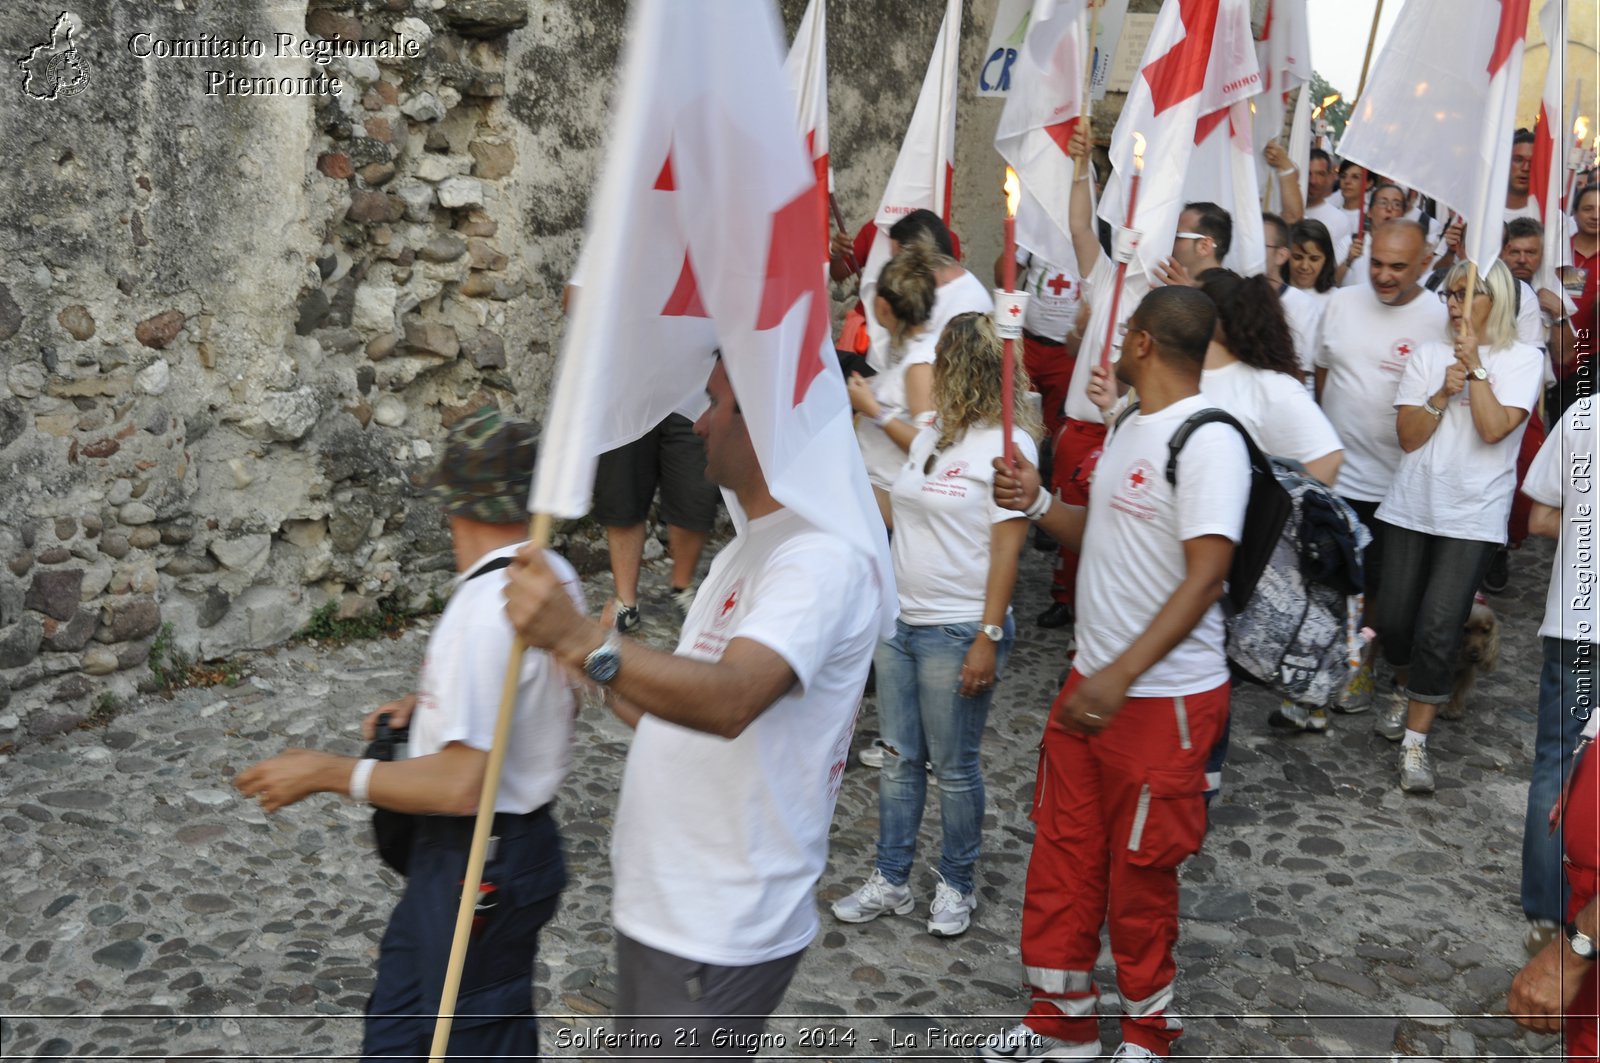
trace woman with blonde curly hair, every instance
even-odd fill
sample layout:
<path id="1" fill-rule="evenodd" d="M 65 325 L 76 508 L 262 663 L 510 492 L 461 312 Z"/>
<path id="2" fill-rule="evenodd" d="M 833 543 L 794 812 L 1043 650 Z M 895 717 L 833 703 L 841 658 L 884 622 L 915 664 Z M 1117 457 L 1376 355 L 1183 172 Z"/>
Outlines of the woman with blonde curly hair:
<path id="1" fill-rule="evenodd" d="M 895 530 L 892 549 L 901 610 L 894 637 L 880 644 L 875 658 L 878 706 L 885 756 L 880 778 L 880 830 L 875 868 L 863 886 L 831 905 L 837 919 L 861 923 L 888 912 L 907 914 L 914 906 L 909 878 L 927 792 L 926 763 L 930 763 L 938 784 L 943 842 L 927 926 L 931 935 L 953 936 L 966 930 L 976 904 L 974 870 L 979 851 L 986 798 L 978 753 L 994 688 L 1015 635 L 1009 606 L 1028 523 L 1023 515 L 997 507 L 992 500 L 993 460 L 1002 455 L 1002 346 L 987 315 L 966 312 L 951 319 L 939 340 L 931 378 L 934 422 L 914 434 L 890 492 Z M 1035 462 L 1038 419 L 1025 400 L 1030 385 L 1019 358 L 1015 358 L 1013 451 Z"/>

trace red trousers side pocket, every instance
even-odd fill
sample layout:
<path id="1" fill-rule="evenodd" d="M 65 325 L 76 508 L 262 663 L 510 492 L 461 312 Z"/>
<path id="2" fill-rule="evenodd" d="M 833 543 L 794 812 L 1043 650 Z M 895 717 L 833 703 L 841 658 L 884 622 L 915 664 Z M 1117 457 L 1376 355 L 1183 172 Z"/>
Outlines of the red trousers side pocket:
<path id="1" fill-rule="evenodd" d="M 1150 768 L 1140 789 L 1127 842 L 1127 862 L 1134 866 L 1156 869 L 1173 869 L 1199 850 L 1205 834 L 1206 816 L 1203 795 L 1205 785 L 1203 772 Z"/>

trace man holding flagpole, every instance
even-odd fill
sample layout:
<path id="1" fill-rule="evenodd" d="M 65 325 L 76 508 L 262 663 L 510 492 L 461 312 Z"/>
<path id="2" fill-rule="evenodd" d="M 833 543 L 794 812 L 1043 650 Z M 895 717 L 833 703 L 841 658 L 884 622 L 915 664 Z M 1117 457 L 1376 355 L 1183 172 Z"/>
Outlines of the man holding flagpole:
<path id="1" fill-rule="evenodd" d="M 597 685 L 617 715 L 637 728 L 623 774 L 612 847 L 618 979 L 616 1009 L 628 1051 L 644 1056 L 743 1054 L 777 1006 L 819 924 L 813 892 L 827 860 L 828 834 L 873 649 L 893 629 L 897 598 L 885 536 L 853 435 L 845 384 L 828 336 L 823 203 L 783 74 L 782 26 L 771 0 L 634 0 L 601 182 L 592 206 L 584 253 L 593 280 L 568 327 L 530 509 L 567 518 L 585 511 L 597 453 L 635 436 L 698 395 L 704 408 L 694 429 L 705 442 L 707 478 L 721 486 L 738 534 L 715 558 L 689 612 L 675 653 L 652 649 L 570 609 L 537 554 L 525 550 L 507 584 L 507 613 L 528 646 L 545 647 L 570 671 Z"/>

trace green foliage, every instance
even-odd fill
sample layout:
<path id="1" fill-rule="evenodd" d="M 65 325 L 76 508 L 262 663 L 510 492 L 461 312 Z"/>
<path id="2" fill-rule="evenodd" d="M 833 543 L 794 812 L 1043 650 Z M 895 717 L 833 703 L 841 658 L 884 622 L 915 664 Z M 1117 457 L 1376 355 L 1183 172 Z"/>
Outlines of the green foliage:
<path id="1" fill-rule="evenodd" d="M 295 637 L 300 640 L 339 645 L 352 641 L 386 637 L 398 637 L 415 617 L 438 611 L 434 603 L 442 610 L 442 601 L 436 594 L 430 596 L 428 607 L 412 613 L 389 602 L 381 603 L 376 611 L 360 617 L 342 619 L 337 616 L 339 604 L 337 600 L 331 600 L 313 612 L 306 625 Z"/>
<path id="2" fill-rule="evenodd" d="M 168 694 L 178 689 L 191 687 L 236 686 L 244 676 L 237 661 L 228 660 L 212 663 L 201 663 L 195 661 L 175 647 L 172 640 L 173 627 L 171 623 L 165 623 L 150 646 L 148 663 L 157 691 Z"/>
<path id="3" fill-rule="evenodd" d="M 119 697 L 110 691 L 106 691 L 99 697 L 90 710 L 89 719 L 90 726 L 105 726 L 121 712 L 124 707 Z"/>
<path id="4" fill-rule="evenodd" d="M 1352 102 L 1348 93 L 1354 91 L 1354 87 L 1350 88 L 1349 92 L 1333 86 L 1319 73 L 1314 71 L 1309 87 L 1310 95 L 1310 105 L 1313 110 L 1326 98 L 1339 93 L 1340 99 L 1325 110 L 1322 117 L 1328 121 L 1330 129 L 1330 140 L 1336 144 L 1342 138 L 1351 114 Z"/>

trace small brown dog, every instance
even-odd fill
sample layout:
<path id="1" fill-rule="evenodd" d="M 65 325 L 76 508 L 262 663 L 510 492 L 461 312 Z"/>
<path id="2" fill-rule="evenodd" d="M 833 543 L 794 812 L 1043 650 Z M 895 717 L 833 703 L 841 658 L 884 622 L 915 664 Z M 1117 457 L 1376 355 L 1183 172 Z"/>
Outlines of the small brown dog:
<path id="1" fill-rule="evenodd" d="M 1496 616 L 1480 595 L 1474 602 L 1463 632 L 1457 669 L 1450 699 L 1440 710 L 1440 715 L 1447 719 L 1458 719 L 1463 716 L 1468 693 L 1475 682 L 1479 672 L 1491 672 L 1497 669 L 1500 647 L 1500 624 Z"/>

